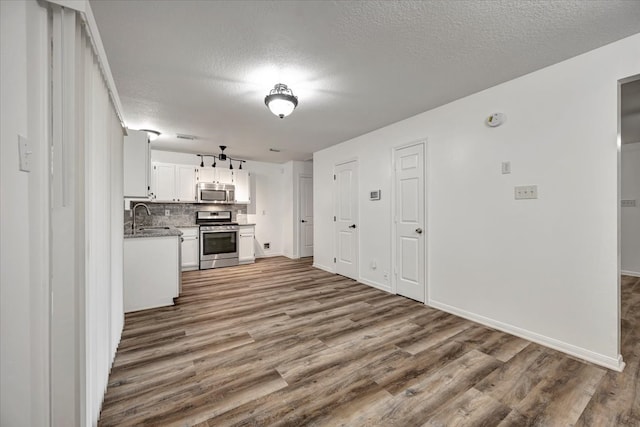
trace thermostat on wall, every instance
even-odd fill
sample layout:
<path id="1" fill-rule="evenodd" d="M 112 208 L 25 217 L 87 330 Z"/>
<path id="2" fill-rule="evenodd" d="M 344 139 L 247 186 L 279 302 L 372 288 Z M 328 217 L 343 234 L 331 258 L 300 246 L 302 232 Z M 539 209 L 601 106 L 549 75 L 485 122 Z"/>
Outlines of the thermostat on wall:
<path id="1" fill-rule="evenodd" d="M 380 200 L 381 196 L 381 190 L 372 190 L 374 191 L 370 191 L 370 200 Z"/>

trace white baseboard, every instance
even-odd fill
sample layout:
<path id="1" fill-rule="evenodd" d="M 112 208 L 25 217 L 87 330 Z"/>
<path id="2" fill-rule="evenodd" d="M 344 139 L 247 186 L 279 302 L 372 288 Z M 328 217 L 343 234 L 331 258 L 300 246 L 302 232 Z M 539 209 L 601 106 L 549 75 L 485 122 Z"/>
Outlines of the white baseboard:
<path id="1" fill-rule="evenodd" d="M 620 274 L 634 277 L 640 277 L 640 272 L 629 271 L 627 270 L 622 270 Z"/>
<path id="2" fill-rule="evenodd" d="M 269 258 L 271 257 L 286 256 L 282 253 L 268 253 L 270 254 L 266 254 L 256 255 L 256 259 L 261 258 Z"/>
<path id="3" fill-rule="evenodd" d="M 621 355 L 615 358 L 593 352 L 589 350 L 542 335 L 508 324 L 463 310 L 431 299 L 428 301 L 428 305 L 441 310 L 467 319 L 502 331 L 519 337 L 565 353 L 607 368 L 620 372 L 624 369 L 625 365 Z"/>
<path id="4" fill-rule="evenodd" d="M 361 278 L 357 281 L 364 284 L 381 290 L 390 293 L 394 294 L 394 292 L 392 292 L 391 286 L 383 284 L 378 283 L 374 281 L 371 281 L 364 279 Z"/>
<path id="5" fill-rule="evenodd" d="M 334 274 L 335 274 L 335 271 L 333 269 L 314 262 L 312 265 L 312 267 L 317 268 L 324 271 Z"/>

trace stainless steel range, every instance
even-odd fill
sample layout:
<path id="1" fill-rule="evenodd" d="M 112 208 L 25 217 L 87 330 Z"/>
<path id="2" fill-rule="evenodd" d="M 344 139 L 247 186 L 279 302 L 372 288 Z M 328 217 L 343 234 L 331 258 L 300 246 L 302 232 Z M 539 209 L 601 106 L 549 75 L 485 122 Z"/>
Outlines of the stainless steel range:
<path id="1" fill-rule="evenodd" d="M 198 211 L 196 214 L 196 224 L 200 225 L 199 229 L 200 237 L 200 269 L 206 269 L 239 265 L 238 254 L 238 239 L 239 229 L 238 224 L 232 222 L 232 211 Z"/>

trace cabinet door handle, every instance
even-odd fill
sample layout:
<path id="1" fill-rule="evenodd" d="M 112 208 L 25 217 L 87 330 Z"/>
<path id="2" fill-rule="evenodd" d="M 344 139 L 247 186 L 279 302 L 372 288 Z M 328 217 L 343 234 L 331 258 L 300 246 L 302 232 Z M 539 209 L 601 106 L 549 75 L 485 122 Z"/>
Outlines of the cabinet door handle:
<path id="1" fill-rule="evenodd" d="M 347 227 L 349 228 L 354 229 L 357 227 L 355 226 L 357 225 L 353 224 L 349 226 Z"/>
<path id="2" fill-rule="evenodd" d="M 308 221 L 304 220 L 301 220 L 302 223 L 306 223 Z"/>

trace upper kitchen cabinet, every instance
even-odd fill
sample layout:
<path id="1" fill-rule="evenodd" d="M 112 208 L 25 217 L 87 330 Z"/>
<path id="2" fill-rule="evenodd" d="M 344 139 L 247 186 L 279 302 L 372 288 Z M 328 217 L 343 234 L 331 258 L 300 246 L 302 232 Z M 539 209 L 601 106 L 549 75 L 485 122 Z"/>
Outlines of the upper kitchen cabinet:
<path id="1" fill-rule="evenodd" d="M 176 165 L 176 201 L 187 202 L 196 202 L 196 168 L 188 165 Z"/>
<path id="2" fill-rule="evenodd" d="M 224 184 L 233 184 L 233 170 L 224 168 L 215 168 L 216 172 L 216 176 L 217 182 Z"/>
<path id="3" fill-rule="evenodd" d="M 155 162 L 152 164 L 153 174 L 153 179 L 152 192 L 154 200 L 160 202 L 185 202 L 192 203 L 196 201 L 195 187 L 196 185 L 196 167 L 189 165 L 181 165 Z"/>
<path id="4" fill-rule="evenodd" d="M 123 167 L 124 173 L 123 179 L 124 183 L 124 197 L 135 198 L 149 198 L 150 155 L 150 146 L 147 133 L 142 131 L 132 130 L 129 129 L 124 139 Z"/>
<path id="5" fill-rule="evenodd" d="M 198 169 L 198 176 L 197 181 L 200 182 L 221 183 L 224 184 L 233 184 L 233 170 L 228 169 L 221 167 L 211 168 L 213 167 L 202 167 Z"/>
<path id="6" fill-rule="evenodd" d="M 233 182 L 235 186 L 235 195 L 236 203 L 246 204 L 250 204 L 250 174 L 245 170 L 239 170 L 233 170 Z"/>
<path id="7" fill-rule="evenodd" d="M 214 168 L 210 168 L 202 167 L 198 169 L 198 176 L 197 178 L 198 182 L 204 182 L 211 183 L 216 182 L 216 172 L 215 174 L 216 169 Z"/>

